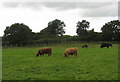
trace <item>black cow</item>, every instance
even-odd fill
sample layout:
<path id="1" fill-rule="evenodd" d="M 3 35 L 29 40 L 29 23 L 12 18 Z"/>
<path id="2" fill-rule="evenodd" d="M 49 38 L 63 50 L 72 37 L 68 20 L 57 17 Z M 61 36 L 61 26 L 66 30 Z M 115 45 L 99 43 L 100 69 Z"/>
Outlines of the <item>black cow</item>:
<path id="1" fill-rule="evenodd" d="M 100 47 L 102 48 L 105 47 L 109 48 L 111 46 L 112 48 L 112 44 L 108 43 L 102 43 Z"/>
<path id="2" fill-rule="evenodd" d="M 87 45 L 83 45 L 82 48 L 87 48 L 89 46 Z"/>

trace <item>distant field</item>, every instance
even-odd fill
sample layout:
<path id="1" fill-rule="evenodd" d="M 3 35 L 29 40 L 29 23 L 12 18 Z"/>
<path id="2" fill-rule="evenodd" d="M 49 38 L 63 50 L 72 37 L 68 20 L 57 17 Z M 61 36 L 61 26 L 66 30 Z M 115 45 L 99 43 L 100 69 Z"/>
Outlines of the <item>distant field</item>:
<path id="1" fill-rule="evenodd" d="M 34 47 L 8 48 L 3 49 L 2 62 L 3 63 L 2 76 L 3 80 L 117 80 L 118 78 L 118 46 L 117 44 L 113 44 L 113 47 L 107 48 L 102 48 L 98 47 L 101 45 L 97 44 L 94 44 L 88 43 L 88 48 L 81 48 L 81 45 L 83 44 L 67 44 L 55 45 L 49 46 L 53 48 L 53 52 L 51 57 L 46 56 L 48 55 L 36 57 L 35 55 L 39 48 L 38 47 Z M 78 47 L 78 57 L 76 58 L 72 56 L 69 57 L 71 58 L 64 58 L 63 53 L 67 47 Z"/>

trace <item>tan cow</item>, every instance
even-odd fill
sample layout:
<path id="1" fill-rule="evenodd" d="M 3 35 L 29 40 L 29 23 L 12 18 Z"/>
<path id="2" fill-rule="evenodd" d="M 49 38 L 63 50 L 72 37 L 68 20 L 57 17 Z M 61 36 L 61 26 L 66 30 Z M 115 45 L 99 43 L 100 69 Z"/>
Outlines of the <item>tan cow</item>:
<path id="1" fill-rule="evenodd" d="M 52 48 L 40 48 L 36 55 L 37 56 L 41 55 L 48 54 L 48 56 L 51 56 L 52 54 Z"/>
<path id="2" fill-rule="evenodd" d="M 64 53 L 64 54 L 65 57 L 69 57 L 69 55 L 73 55 L 77 57 L 78 53 L 77 55 L 78 48 L 67 48 Z"/>

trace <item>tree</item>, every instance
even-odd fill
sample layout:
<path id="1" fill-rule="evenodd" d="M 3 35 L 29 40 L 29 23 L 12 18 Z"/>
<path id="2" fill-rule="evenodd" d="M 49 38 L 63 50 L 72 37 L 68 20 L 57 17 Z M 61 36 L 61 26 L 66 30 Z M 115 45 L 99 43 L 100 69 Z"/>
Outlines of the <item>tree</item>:
<path id="1" fill-rule="evenodd" d="M 46 28 L 42 29 L 39 34 L 40 34 L 41 37 L 47 37 L 51 35 L 51 33 L 48 28 L 47 26 Z"/>
<path id="2" fill-rule="evenodd" d="M 118 20 L 115 20 L 111 21 L 107 23 L 105 23 L 105 25 L 103 25 L 102 29 L 101 27 L 102 35 L 102 39 L 105 41 L 120 41 L 120 21 Z"/>
<path id="3" fill-rule="evenodd" d="M 76 28 L 77 27 L 78 27 L 76 31 L 77 35 L 80 35 L 78 36 L 82 35 L 86 35 L 87 33 L 87 29 L 88 29 L 90 25 L 89 26 L 90 23 L 88 21 L 84 20 L 81 21 L 83 22 L 78 21 L 77 24 Z"/>
<path id="4" fill-rule="evenodd" d="M 4 36 L 7 41 L 11 44 L 24 45 L 28 43 L 29 42 L 30 42 L 32 34 L 32 30 L 26 25 L 22 24 L 24 23 L 18 24 L 20 23 L 17 23 L 13 24 L 9 27 L 8 25 L 4 31 Z"/>
<path id="5" fill-rule="evenodd" d="M 62 36 L 65 32 L 66 31 L 62 28 L 66 26 L 64 22 L 60 20 L 56 19 L 48 23 L 48 27 L 47 27 L 40 31 L 40 34 L 48 36 Z"/>

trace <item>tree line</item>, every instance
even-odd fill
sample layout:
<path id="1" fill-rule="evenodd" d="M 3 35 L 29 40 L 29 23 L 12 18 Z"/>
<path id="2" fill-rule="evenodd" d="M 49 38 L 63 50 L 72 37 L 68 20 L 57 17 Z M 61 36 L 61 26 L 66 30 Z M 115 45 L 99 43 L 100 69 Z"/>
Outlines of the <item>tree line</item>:
<path id="1" fill-rule="evenodd" d="M 26 25 L 22 23 L 17 23 L 10 25 L 12 26 L 7 26 L 5 30 L 4 29 L 4 34 L 2 38 L 3 42 L 1 43 L 4 45 L 15 45 L 19 46 L 23 45 L 22 46 L 34 44 L 47 44 L 67 42 L 73 42 L 71 41 L 77 42 L 81 41 L 85 42 L 84 41 L 88 42 L 93 41 L 120 41 L 120 21 L 118 20 L 114 20 L 106 23 L 101 27 L 101 31 L 103 32 L 95 32 L 94 29 L 90 30 L 88 30 L 90 26 L 90 22 L 89 22 L 86 20 L 78 21 L 76 24 L 76 34 L 77 34 L 76 36 L 64 35 L 65 34 L 65 30 L 66 24 L 64 23 L 65 22 L 58 19 L 56 19 L 54 20 L 49 22 L 47 27 L 43 29 L 39 32 L 35 33 L 36 32 L 32 32 L 32 30 Z"/>

